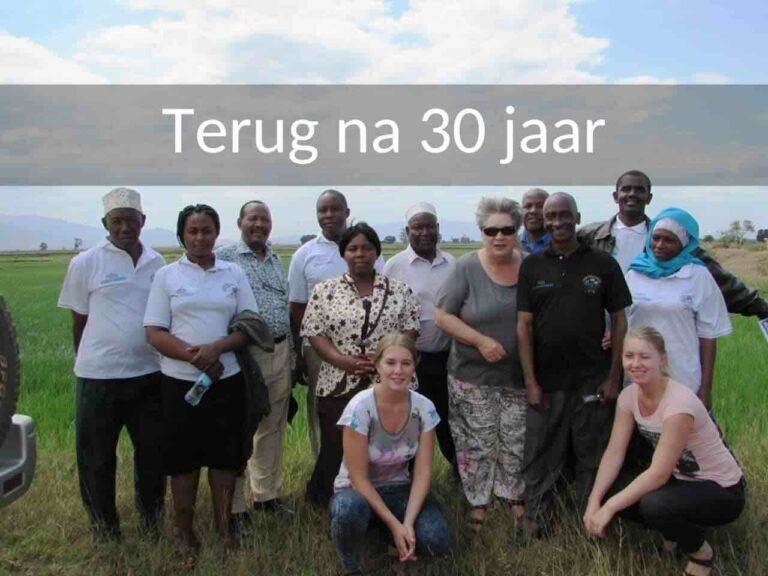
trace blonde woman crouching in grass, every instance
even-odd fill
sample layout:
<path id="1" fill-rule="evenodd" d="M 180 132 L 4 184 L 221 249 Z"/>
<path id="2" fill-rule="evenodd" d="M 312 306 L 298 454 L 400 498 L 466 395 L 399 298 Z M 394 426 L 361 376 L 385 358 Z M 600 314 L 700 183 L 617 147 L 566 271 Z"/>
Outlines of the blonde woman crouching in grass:
<path id="1" fill-rule="evenodd" d="M 603 537 L 607 526 L 617 514 L 662 532 L 667 550 L 679 549 L 689 557 L 684 574 L 692 576 L 707 576 L 713 572 L 715 552 L 705 539 L 703 527 L 724 525 L 737 519 L 745 505 L 745 484 L 742 471 L 701 401 L 691 389 L 667 377 L 667 360 L 664 339 L 653 327 L 640 327 L 629 331 L 624 341 L 623 367 L 632 382 L 619 396 L 610 442 L 603 456 L 583 520 L 587 531 L 595 537 Z M 627 448 L 636 423 L 640 434 L 654 445 L 653 459 L 647 471 L 622 470 Z"/>
<path id="2" fill-rule="evenodd" d="M 435 504 L 427 500 L 431 479 L 436 427 L 440 418 L 430 400 L 409 388 L 418 358 L 414 340 L 405 334 L 389 334 L 380 339 L 373 360 L 379 379 L 372 387 L 359 393 L 351 399 L 338 422 L 343 428 L 343 462 L 334 485 L 335 492 L 330 503 L 332 537 L 345 574 L 361 574 L 361 559 L 365 535 L 372 520 L 383 523 L 390 531 L 401 563 L 416 560 L 416 552 L 434 556 L 443 556 L 449 553 L 451 537 L 447 523 Z M 412 459 L 413 473 L 408 470 Z"/>

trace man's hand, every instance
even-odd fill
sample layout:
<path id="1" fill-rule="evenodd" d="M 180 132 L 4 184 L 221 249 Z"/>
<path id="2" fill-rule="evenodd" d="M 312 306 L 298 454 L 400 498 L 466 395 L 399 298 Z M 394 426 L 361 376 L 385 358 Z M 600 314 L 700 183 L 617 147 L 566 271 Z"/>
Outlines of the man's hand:
<path id="1" fill-rule="evenodd" d="M 617 382 L 612 378 L 608 378 L 602 382 L 598 390 L 600 397 L 600 401 L 604 403 L 609 402 L 615 401 L 617 399 L 619 390 Z"/>
<path id="2" fill-rule="evenodd" d="M 711 390 L 701 387 L 697 394 L 699 398 L 702 402 L 709 413 L 711 410 Z"/>
<path id="3" fill-rule="evenodd" d="M 538 411 L 545 410 L 548 406 L 548 401 L 542 389 L 536 382 L 526 384 L 526 390 L 527 400 L 530 407 Z"/>
<path id="4" fill-rule="evenodd" d="M 490 363 L 498 362 L 508 355 L 501 344 L 491 337 L 483 336 L 477 344 L 477 348 L 485 360 Z"/>
<path id="5" fill-rule="evenodd" d="M 603 350 L 607 350 L 611 348 L 612 347 L 612 343 L 611 339 L 612 337 L 610 329 L 605 331 L 601 344 Z"/>
<path id="6" fill-rule="evenodd" d="M 302 354 L 297 353 L 296 356 L 295 367 L 292 374 L 292 383 L 297 383 L 304 386 L 307 386 L 309 381 L 308 374 L 308 370 L 306 360 Z"/>

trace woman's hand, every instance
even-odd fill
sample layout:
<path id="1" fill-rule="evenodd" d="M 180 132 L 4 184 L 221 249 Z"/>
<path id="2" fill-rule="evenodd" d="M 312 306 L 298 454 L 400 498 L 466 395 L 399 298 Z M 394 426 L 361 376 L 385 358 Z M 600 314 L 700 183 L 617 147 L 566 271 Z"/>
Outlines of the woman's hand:
<path id="1" fill-rule="evenodd" d="M 590 499 L 587 504 L 582 520 L 585 528 L 588 530 L 588 524 L 591 520 L 594 515 L 599 511 L 600 507 L 599 503 Z"/>
<path id="2" fill-rule="evenodd" d="M 390 528 L 394 542 L 398 552 L 400 562 L 415 560 L 415 549 L 416 545 L 415 532 L 413 527 L 398 522 Z"/>
<path id="3" fill-rule="evenodd" d="M 210 343 L 197 346 L 192 346 L 186 349 L 192 356 L 189 362 L 198 369 L 202 371 L 207 372 L 218 362 L 221 352 L 217 345 L 214 343 Z"/>
<path id="4" fill-rule="evenodd" d="M 361 354 L 357 355 L 343 355 L 338 362 L 337 366 L 349 374 L 356 376 L 363 376 L 371 374 L 375 372 L 375 366 L 371 359 L 364 355 Z"/>
<path id="5" fill-rule="evenodd" d="M 478 342 L 476 347 L 486 361 L 490 363 L 494 363 L 500 361 L 507 355 L 502 345 L 493 338 L 487 336 L 483 336 Z"/>
<path id="6" fill-rule="evenodd" d="M 223 365 L 220 361 L 216 361 L 216 363 L 209 369 L 204 372 L 210 377 L 212 381 L 216 382 L 220 379 L 223 373 L 224 369 Z"/>
<path id="7" fill-rule="evenodd" d="M 613 518 L 614 514 L 607 506 L 603 506 L 591 514 L 585 513 L 585 527 L 592 537 L 603 538 L 605 535 L 605 529 L 609 524 Z"/>

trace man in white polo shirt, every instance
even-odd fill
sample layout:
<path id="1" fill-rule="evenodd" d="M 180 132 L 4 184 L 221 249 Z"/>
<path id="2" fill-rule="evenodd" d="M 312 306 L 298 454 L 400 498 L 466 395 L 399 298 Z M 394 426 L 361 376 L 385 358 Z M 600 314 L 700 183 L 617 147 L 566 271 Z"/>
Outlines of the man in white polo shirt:
<path id="1" fill-rule="evenodd" d="M 438 249 L 439 225 L 435 208 L 431 203 L 421 202 L 410 207 L 406 212 L 406 232 L 409 244 L 407 248 L 390 258 L 385 264 L 384 275 L 403 281 L 409 286 L 418 299 L 420 312 L 420 327 L 417 345 L 421 357 L 417 367 L 419 391 L 434 403 L 440 418 L 436 432 L 441 452 L 447 461 L 455 468 L 455 450 L 448 422 L 447 365 L 451 339 L 435 325 L 434 316 L 435 298 L 438 290 L 448 277 L 454 265 L 454 256 Z"/>
<path id="2" fill-rule="evenodd" d="M 310 441 L 313 456 L 316 458 L 319 451 L 320 434 L 316 406 L 315 388 L 321 364 L 321 359 L 309 344 L 302 346 L 299 337 L 299 332 L 308 301 L 314 286 L 322 281 L 338 277 L 347 271 L 347 265 L 340 253 L 338 243 L 344 230 L 350 213 L 345 196 L 336 190 L 328 189 L 319 196 L 316 205 L 317 219 L 321 229 L 320 234 L 300 247 L 293 255 L 289 269 L 289 305 L 292 331 L 297 352 L 299 368 L 306 368 L 308 378 L 307 403 L 307 412 Z M 380 256 L 375 263 L 376 270 L 381 272 L 385 263 Z"/>
<path id="3" fill-rule="evenodd" d="M 120 538 L 120 525 L 115 503 L 116 448 L 121 429 L 127 427 L 134 447 L 135 500 L 141 519 L 142 527 L 153 531 L 161 528 L 163 519 L 165 484 L 162 462 L 159 356 L 146 341 L 143 320 L 150 287 L 156 271 L 164 265 L 163 257 L 140 241 L 139 236 L 146 219 L 143 213 L 139 193 L 127 188 L 116 188 L 103 197 L 104 215 L 102 222 L 109 235 L 103 242 L 72 258 L 57 305 L 72 310 L 73 341 L 76 358 L 74 370 L 77 377 L 76 402 L 76 451 L 81 494 L 95 537 Z"/>

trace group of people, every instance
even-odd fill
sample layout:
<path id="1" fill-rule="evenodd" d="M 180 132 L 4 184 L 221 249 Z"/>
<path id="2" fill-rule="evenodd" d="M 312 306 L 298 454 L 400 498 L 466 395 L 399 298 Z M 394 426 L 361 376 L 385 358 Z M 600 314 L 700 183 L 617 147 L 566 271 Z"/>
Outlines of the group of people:
<path id="1" fill-rule="evenodd" d="M 175 525 L 180 547 L 192 557 L 200 544 L 193 525 L 200 470 L 207 467 L 216 528 L 225 539 L 248 527 L 251 504 L 256 511 L 293 513 L 280 496 L 283 443 L 293 382 L 306 380 L 309 438 L 315 465 L 307 485 L 307 499 L 330 510 L 332 536 L 345 574 L 360 574 L 364 534 L 375 521 L 386 526 L 400 561 L 450 553 L 449 526 L 429 494 L 435 443 L 460 482 L 467 502 L 467 529 L 481 531 L 493 496 L 510 510 L 531 537 L 546 536 L 554 521 L 555 497 L 568 477 L 588 533 L 600 537 L 616 514 L 635 519 L 662 532 L 667 545 L 688 554 L 687 572 L 708 575 L 715 556 L 701 528 L 733 521 L 744 506 L 744 476 L 710 416 L 717 337 L 730 333 L 728 312 L 767 317 L 768 304 L 720 266 L 698 246 L 698 224 L 688 212 L 670 207 L 651 220 L 644 214 L 652 198 L 650 178 L 637 170 L 620 176 L 612 196 L 619 210 L 611 221 L 582 226 L 574 197 L 533 188 L 521 200 L 482 198 L 475 213 L 483 247 L 457 259 L 440 249 L 438 216 L 433 204 L 417 203 L 406 211 L 407 248 L 384 262 L 378 233 L 363 221 L 350 225 L 346 197 L 334 189 L 321 193 L 316 208 L 320 233 L 294 253 L 287 275 L 268 242 L 273 222 L 267 204 L 256 200 L 244 204 L 236 221 L 242 235 L 237 245 L 214 249 L 221 228 L 218 214 L 208 205 L 187 206 L 179 215 L 176 232 L 185 254 L 170 265 L 138 238 L 145 219 L 138 192 L 118 187 L 103 198 L 107 240 L 72 259 L 58 305 L 72 310 L 77 382 L 77 455 L 81 494 L 96 536 L 120 537 L 115 500 L 116 442 L 123 426 L 134 444 L 136 501 L 144 529 L 157 530 L 162 526 L 166 476 L 170 476 Z M 207 390 L 195 405 L 184 398 L 194 384 Z"/>

